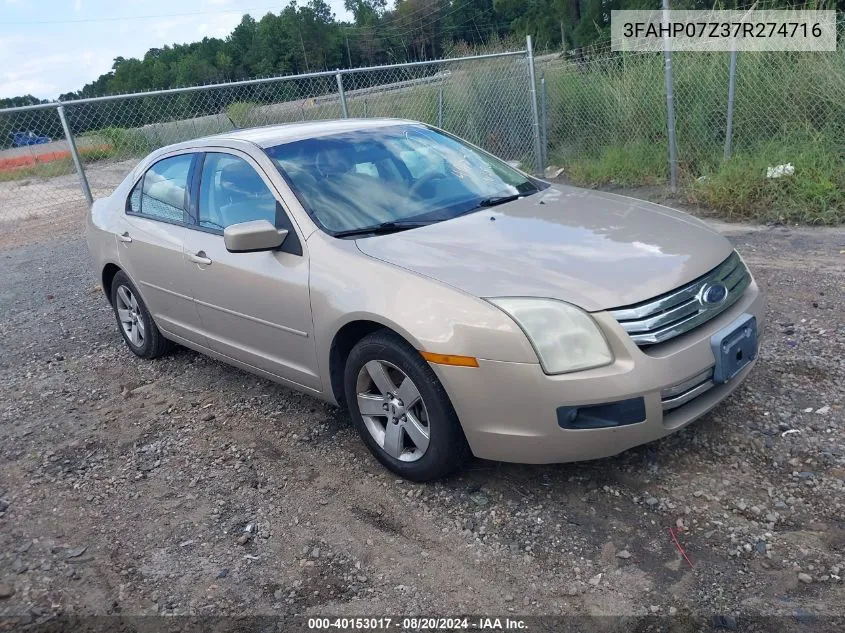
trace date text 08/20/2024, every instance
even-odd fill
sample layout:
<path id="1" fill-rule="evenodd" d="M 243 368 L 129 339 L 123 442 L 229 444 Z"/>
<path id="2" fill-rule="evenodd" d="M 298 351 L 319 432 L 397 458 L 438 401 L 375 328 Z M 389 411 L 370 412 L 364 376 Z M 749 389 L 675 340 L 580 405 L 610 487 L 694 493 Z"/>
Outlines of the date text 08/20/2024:
<path id="1" fill-rule="evenodd" d="M 323 618 L 317 617 L 308 619 L 308 630 L 381 630 L 396 629 L 410 631 L 452 630 L 489 630 L 493 631 L 520 630 L 526 629 L 526 623 L 522 619 L 506 617 L 406 617 L 402 618 L 380 617 L 353 617 Z"/>

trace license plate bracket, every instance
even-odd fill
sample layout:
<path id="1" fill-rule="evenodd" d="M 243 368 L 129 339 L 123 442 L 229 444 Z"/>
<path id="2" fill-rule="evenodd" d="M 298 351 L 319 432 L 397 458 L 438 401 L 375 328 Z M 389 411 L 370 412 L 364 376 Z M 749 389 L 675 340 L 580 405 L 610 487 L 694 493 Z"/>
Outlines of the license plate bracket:
<path id="1" fill-rule="evenodd" d="M 731 380 L 756 358 L 758 346 L 757 341 L 757 327 L 756 316 L 744 313 L 729 325 L 718 332 L 711 337 L 711 346 L 715 359 L 715 364 L 713 380 L 714 384 L 721 384 Z"/>

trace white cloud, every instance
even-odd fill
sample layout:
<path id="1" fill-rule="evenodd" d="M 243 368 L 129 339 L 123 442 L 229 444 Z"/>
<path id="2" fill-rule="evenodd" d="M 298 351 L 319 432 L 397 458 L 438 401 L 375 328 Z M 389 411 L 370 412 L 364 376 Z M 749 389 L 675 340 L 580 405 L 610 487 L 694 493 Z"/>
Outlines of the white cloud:
<path id="1" fill-rule="evenodd" d="M 65 61 L 61 55 L 49 55 L 41 57 L 31 57 L 19 60 L 16 64 L 8 66 L 0 72 L 0 97 L 8 97 L 26 94 L 32 94 L 38 96 L 46 94 L 53 94 L 57 92 L 57 85 L 48 78 L 53 77 Z"/>
<path id="2" fill-rule="evenodd" d="M 223 38 L 231 33 L 240 21 L 240 14 L 218 14 L 210 18 L 207 22 L 202 25 L 206 27 L 204 31 L 200 31 L 201 35 L 210 37 Z"/>
<path id="3" fill-rule="evenodd" d="M 25 94 L 32 94 L 40 98 L 56 98 L 59 94 L 79 89 L 87 82 L 110 69 L 114 53 L 111 49 L 98 50 L 86 49 L 71 53 L 55 52 L 33 57 L 31 52 L 49 50 L 50 38 L 41 37 L 13 36 L 0 39 L 0 58 L 10 61 L 0 68 L 0 97 L 10 97 Z"/>
<path id="4" fill-rule="evenodd" d="M 40 98 L 56 99 L 59 94 L 78 90 L 111 69 L 114 57 L 141 58 L 149 49 L 175 43 L 190 43 L 208 37 L 224 38 L 233 30 L 249 7 L 269 3 L 265 0 L 122 0 L 51 0 L 54 10 L 47 15 L 44 9 L 49 0 L 0 0 L 4 20 L 34 21 L 51 19 L 64 20 L 93 19 L 79 24 L 57 24 L 5 27 L 0 24 L 0 98 L 30 93 Z M 108 15 L 166 15 L 180 12 L 190 12 L 198 15 L 163 17 L 156 19 L 108 21 L 100 22 L 95 18 Z M 340 18 L 344 18 L 343 0 L 328 0 L 333 12 Z M 288 0 L 283 0 L 273 12 L 281 11 Z M 256 15 L 267 11 L 253 10 Z M 109 7 L 102 12 L 96 7 Z"/>
<path id="5" fill-rule="evenodd" d="M 35 78 L 8 81 L 4 79 L 0 83 L 0 98 L 8 98 L 26 95 L 41 96 L 47 94 L 57 94 L 59 91 L 55 85 Z"/>
<path id="6" fill-rule="evenodd" d="M 235 12 L 210 15 L 202 22 L 197 25 L 197 18 L 193 16 L 187 16 L 157 21 L 151 25 L 151 31 L 160 42 L 158 43 L 150 42 L 149 46 L 160 46 L 166 43 L 187 43 L 203 37 L 213 37 L 222 38 L 229 34 L 239 22 L 241 16 Z"/>
<path id="7" fill-rule="evenodd" d="M 162 39 L 171 37 L 170 34 L 174 29 L 182 23 L 182 21 L 175 19 L 167 19 L 154 22 L 151 27 L 151 31 L 155 34 L 156 37 Z"/>

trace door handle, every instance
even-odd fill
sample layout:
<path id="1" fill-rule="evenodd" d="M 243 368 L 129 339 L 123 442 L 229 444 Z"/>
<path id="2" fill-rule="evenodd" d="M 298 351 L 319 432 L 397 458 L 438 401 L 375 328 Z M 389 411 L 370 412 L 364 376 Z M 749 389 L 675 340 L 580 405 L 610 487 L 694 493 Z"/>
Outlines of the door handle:
<path id="1" fill-rule="evenodd" d="M 201 250 L 195 254 L 189 255 L 189 260 L 194 263 L 202 265 L 212 265 L 212 260 L 206 256 L 205 252 Z"/>
<path id="2" fill-rule="evenodd" d="M 133 241 L 131 237 L 128 232 L 124 232 L 123 234 L 119 235 L 118 234 L 118 239 L 122 242 L 126 243 L 130 243 Z"/>

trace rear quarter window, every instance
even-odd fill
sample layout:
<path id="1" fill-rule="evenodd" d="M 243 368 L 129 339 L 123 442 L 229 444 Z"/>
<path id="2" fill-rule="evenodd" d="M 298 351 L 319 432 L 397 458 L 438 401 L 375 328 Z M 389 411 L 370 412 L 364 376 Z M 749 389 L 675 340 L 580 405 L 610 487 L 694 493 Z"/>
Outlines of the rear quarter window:
<path id="1" fill-rule="evenodd" d="M 141 191 L 143 180 L 142 178 L 135 186 L 132 190 L 127 201 L 126 211 L 134 213 L 141 213 Z"/>

